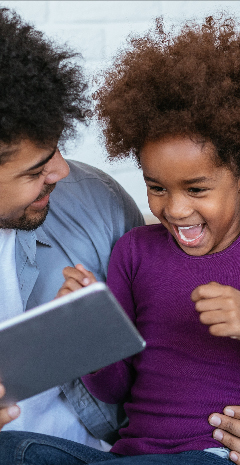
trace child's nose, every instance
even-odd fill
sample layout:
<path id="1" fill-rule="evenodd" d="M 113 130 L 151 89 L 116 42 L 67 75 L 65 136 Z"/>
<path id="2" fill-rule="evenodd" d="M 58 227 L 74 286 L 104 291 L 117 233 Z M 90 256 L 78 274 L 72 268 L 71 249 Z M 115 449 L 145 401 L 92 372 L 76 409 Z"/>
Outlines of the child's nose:
<path id="1" fill-rule="evenodd" d="M 185 218 L 187 218 L 192 215 L 193 211 L 193 209 L 191 205 L 188 200 L 184 196 L 178 195 L 174 195 L 176 196 L 169 196 L 164 211 L 166 218 L 172 221 L 172 222 Z"/>

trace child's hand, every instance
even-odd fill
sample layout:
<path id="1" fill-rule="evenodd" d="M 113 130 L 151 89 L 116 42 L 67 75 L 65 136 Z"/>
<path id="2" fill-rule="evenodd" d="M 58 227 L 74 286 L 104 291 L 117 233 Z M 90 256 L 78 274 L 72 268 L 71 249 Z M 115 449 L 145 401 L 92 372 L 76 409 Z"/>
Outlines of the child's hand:
<path id="1" fill-rule="evenodd" d="M 94 276 L 92 272 L 86 270 L 81 264 L 78 264 L 74 267 L 65 267 L 63 270 L 63 274 L 65 279 L 64 283 L 58 292 L 56 298 L 58 298 L 81 288 L 86 287 L 91 284 L 97 281 Z"/>
<path id="2" fill-rule="evenodd" d="M 240 291 L 230 286 L 222 285 L 215 282 L 211 282 L 207 284 L 196 287 L 191 295 L 191 300 L 197 304 L 195 306 L 200 315 L 200 321 L 204 324 L 209 326 L 209 331 L 212 335 L 219 336 L 228 336 L 234 338 L 240 339 Z"/>

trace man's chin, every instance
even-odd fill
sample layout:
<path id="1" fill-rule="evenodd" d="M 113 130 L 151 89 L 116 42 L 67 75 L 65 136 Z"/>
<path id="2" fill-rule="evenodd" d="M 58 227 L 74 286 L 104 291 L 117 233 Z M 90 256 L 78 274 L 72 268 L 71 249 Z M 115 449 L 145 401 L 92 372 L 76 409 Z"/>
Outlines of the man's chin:
<path id="1" fill-rule="evenodd" d="M 12 229 L 30 231 L 37 229 L 38 227 L 42 225 L 45 220 L 49 210 L 49 202 L 48 204 L 43 210 L 39 212 L 35 212 L 34 214 L 30 214 L 26 211 L 23 216 L 17 219 L 7 218 L 0 218 L 0 228 L 3 229 Z"/>

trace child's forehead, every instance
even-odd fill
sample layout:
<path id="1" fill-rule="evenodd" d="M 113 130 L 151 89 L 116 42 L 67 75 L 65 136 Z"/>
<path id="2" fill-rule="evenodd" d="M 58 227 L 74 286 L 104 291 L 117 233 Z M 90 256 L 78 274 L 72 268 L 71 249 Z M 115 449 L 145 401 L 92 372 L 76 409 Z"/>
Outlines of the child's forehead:
<path id="1" fill-rule="evenodd" d="M 186 183 L 198 180 L 200 182 L 210 181 L 216 178 L 222 169 L 228 169 L 220 166 L 216 161 L 215 148 L 213 144 L 209 143 L 203 144 L 197 143 L 189 138 L 183 138 L 175 137 L 159 141 L 149 142 L 144 146 L 140 156 L 140 160 L 144 176 L 146 180 L 158 180 L 159 178 L 164 180 L 173 179 Z"/>
<path id="2" fill-rule="evenodd" d="M 140 156 L 146 152 L 144 151 L 166 151 L 170 153 L 177 150 L 178 152 L 185 151 L 187 154 L 190 150 L 191 153 L 203 153 L 207 152 L 209 155 L 216 154 L 216 149 L 213 143 L 209 140 L 205 140 L 201 139 L 197 136 L 189 137 L 191 136 L 171 135 L 167 135 L 157 140 L 149 140 L 144 143 L 141 151 Z"/>
<path id="3" fill-rule="evenodd" d="M 191 162 L 205 162 L 212 166 L 217 165 L 216 160 L 216 150 L 214 145 L 210 142 L 201 143 L 191 139 L 188 137 L 183 137 L 178 136 L 174 137 L 169 137 L 156 141 L 150 141 L 144 144 L 140 154 L 140 161 L 142 165 L 159 164 L 183 164 Z"/>

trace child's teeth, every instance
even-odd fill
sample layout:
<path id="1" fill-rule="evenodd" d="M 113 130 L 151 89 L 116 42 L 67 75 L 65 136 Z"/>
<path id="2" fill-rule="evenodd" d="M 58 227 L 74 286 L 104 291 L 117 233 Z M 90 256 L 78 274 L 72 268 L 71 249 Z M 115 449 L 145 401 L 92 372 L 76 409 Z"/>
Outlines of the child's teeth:
<path id="1" fill-rule="evenodd" d="M 179 229 L 189 229 L 193 228 L 197 226 L 202 226 L 200 225 L 192 225 L 194 226 L 190 226 L 186 227 L 188 226 L 184 227 L 179 227 Z"/>
<path id="2" fill-rule="evenodd" d="M 183 227 L 178 227 L 178 231 L 181 239 L 184 241 L 191 242 L 199 238 L 202 233 L 202 225 L 200 224 L 198 225 L 189 226 Z M 190 234 L 184 234 L 184 231 L 189 231 Z"/>
<path id="3" fill-rule="evenodd" d="M 181 237 L 181 239 L 186 241 L 187 240 L 189 242 L 196 240 L 194 239 L 187 239 L 182 232 L 182 229 L 187 229 L 185 228 L 178 228 L 180 237 Z"/>

